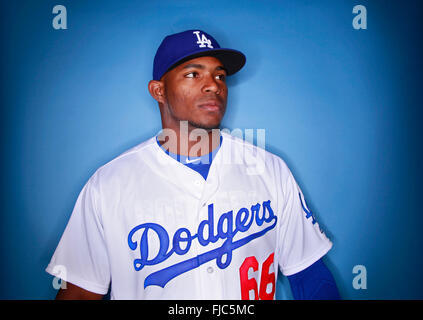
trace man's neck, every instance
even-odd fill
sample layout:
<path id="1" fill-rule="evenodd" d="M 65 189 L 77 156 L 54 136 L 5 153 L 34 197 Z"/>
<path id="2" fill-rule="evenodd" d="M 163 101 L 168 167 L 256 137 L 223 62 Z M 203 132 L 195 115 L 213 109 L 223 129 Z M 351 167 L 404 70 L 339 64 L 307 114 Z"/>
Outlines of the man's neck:
<path id="1" fill-rule="evenodd" d="M 220 129 L 212 129 L 208 130 L 200 128 L 189 128 L 183 125 L 177 130 L 167 128 L 163 128 L 162 132 L 157 137 L 159 142 L 164 149 L 174 154 L 182 155 L 192 157 L 199 157 L 210 153 L 220 146 Z"/>

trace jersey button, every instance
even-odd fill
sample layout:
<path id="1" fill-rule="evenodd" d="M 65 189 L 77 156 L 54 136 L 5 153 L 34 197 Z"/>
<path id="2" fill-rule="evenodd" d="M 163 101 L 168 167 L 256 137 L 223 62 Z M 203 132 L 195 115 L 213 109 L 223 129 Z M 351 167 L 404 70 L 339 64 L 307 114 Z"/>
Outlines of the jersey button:
<path id="1" fill-rule="evenodd" d="M 212 267 L 208 267 L 207 270 L 208 273 L 213 273 L 214 269 Z"/>
<path id="2" fill-rule="evenodd" d="M 199 187 L 201 184 L 201 182 L 199 180 L 195 180 L 194 183 L 195 186 Z"/>

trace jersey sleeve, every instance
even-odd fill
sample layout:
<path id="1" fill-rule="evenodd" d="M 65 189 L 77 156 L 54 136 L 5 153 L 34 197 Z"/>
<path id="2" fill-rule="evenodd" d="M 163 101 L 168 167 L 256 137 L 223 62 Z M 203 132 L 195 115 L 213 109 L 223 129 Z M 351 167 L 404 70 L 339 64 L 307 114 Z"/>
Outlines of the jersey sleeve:
<path id="1" fill-rule="evenodd" d="M 279 244 L 279 259 L 278 261 L 281 272 L 286 276 L 292 275 L 305 269 L 318 260 L 328 252 L 332 246 L 331 242 L 322 231 L 312 212 L 307 206 L 302 192 L 289 169 L 286 167 L 286 178 L 283 184 L 283 203 L 280 223 Z"/>
<path id="2" fill-rule="evenodd" d="M 106 294 L 108 290 L 110 281 L 110 274 L 109 261 L 106 248 L 103 228 L 97 206 L 98 196 L 98 192 L 96 186 L 96 177 L 94 174 L 83 188 L 79 195 L 68 223 L 50 262 L 46 269 L 46 272 L 91 292 L 99 294 Z"/>

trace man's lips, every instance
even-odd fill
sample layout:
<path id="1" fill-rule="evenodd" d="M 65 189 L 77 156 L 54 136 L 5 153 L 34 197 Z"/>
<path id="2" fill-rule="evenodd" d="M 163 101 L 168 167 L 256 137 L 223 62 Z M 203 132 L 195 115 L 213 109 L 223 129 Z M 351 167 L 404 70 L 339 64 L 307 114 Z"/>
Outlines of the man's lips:
<path id="1" fill-rule="evenodd" d="M 205 110 L 210 111 L 218 111 L 222 110 L 222 103 L 216 100 L 208 100 L 210 101 L 206 101 L 199 104 L 198 107 Z"/>

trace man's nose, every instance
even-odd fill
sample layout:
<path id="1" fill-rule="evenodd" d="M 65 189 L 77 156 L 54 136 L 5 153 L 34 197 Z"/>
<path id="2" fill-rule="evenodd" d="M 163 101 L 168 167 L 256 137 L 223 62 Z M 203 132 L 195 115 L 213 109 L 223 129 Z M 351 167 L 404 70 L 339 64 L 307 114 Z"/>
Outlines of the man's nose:
<path id="1" fill-rule="evenodd" d="M 206 92 L 211 92 L 218 93 L 220 90 L 220 86 L 217 81 L 214 77 L 213 75 L 207 75 L 205 77 L 203 89 Z"/>

